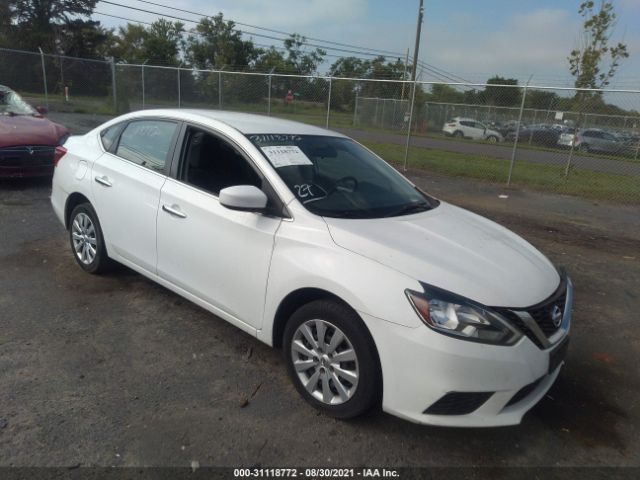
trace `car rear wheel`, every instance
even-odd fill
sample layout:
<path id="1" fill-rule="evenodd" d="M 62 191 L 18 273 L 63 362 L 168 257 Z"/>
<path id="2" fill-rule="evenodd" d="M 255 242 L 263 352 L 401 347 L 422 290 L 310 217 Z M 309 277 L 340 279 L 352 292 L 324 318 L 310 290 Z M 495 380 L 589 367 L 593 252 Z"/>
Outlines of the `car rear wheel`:
<path id="1" fill-rule="evenodd" d="M 498 138 L 497 137 L 492 135 L 492 136 L 487 137 L 487 141 L 490 143 L 496 143 L 498 142 Z"/>
<path id="2" fill-rule="evenodd" d="M 76 261 L 82 269 L 89 273 L 96 274 L 104 272 L 111 266 L 111 262 L 106 253 L 103 236 L 98 218 L 92 206 L 88 203 L 84 203 L 75 207 L 71 213 L 69 233 L 72 252 Z"/>
<path id="3" fill-rule="evenodd" d="M 367 329 L 357 314 L 345 305 L 333 300 L 318 300 L 301 307 L 291 317 L 284 331 L 283 352 L 290 376 L 297 390 L 309 403 L 319 410 L 333 417 L 347 419 L 363 414 L 379 402 L 380 397 L 381 377 L 379 363 L 375 347 Z"/>

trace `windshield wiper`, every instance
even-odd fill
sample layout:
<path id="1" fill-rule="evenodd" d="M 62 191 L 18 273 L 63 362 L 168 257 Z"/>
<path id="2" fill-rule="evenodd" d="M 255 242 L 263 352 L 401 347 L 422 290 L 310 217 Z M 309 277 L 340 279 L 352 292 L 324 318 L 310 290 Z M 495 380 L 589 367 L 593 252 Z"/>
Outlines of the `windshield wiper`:
<path id="1" fill-rule="evenodd" d="M 424 201 L 419 203 L 413 203 L 407 204 L 400 208 L 384 216 L 387 217 L 392 217 L 411 214 L 412 213 L 417 213 L 429 210 L 433 207 Z"/>

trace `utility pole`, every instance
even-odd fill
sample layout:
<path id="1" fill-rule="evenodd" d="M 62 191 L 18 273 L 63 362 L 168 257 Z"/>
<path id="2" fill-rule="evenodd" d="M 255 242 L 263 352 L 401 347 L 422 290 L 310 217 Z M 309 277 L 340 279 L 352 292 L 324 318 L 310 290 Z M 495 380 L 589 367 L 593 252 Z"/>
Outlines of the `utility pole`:
<path id="1" fill-rule="evenodd" d="M 416 75 L 417 69 L 419 48 L 420 44 L 421 28 L 423 20 L 424 8 L 423 4 L 423 0 L 420 0 L 420 4 L 419 8 L 417 26 L 415 45 L 414 50 L 412 76 L 412 81 L 415 82 L 416 79 Z M 414 82 L 414 87 L 416 86 Z"/>
<path id="2" fill-rule="evenodd" d="M 409 113 L 409 121 L 408 125 L 403 169 L 407 170 L 410 141 L 414 107 L 416 91 L 416 79 L 418 56 L 420 43 L 421 27 L 422 24 L 424 11 L 423 0 L 420 0 L 418 15 L 417 27 L 412 70 L 412 80 L 413 86 L 411 103 Z"/>

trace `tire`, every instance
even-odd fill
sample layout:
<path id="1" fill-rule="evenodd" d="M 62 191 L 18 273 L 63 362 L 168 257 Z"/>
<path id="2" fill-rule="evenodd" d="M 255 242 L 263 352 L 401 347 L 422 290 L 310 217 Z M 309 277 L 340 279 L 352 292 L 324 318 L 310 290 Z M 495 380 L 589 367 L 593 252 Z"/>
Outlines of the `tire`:
<path id="1" fill-rule="evenodd" d="M 378 356 L 372 338 L 359 316 L 347 306 L 334 300 L 316 300 L 298 309 L 290 318 L 285 328 L 283 344 L 283 353 L 289 374 L 295 387 L 304 399 L 317 409 L 332 417 L 346 419 L 361 415 L 380 403 L 382 382 Z M 334 346 L 331 341 L 341 334 L 345 338 Z M 320 330 L 324 330 L 322 346 L 318 341 Z M 305 370 L 297 370 L 305 366 L 309 367 Z M 309 342 L 309 335 L 314 342 Z"/>
<path id="2" fill-rule="evenodd" d="M 464 135 L 462 131 L 456 131 L 453 133 L 453 137 L 457 138 L 461 138 L 460 139 L 464 137 Z"/>
<path id="3" fill-rule="evenodd" d="M 499 140 L 497 136 L 492 135 L 486 138 L 489 143 L 497 143 Z"/>
<path id="4" fill-rule="evenodd" d="M 589 153 L 591 150 L 588 144 L 584 143 L 582 143 L 578 146 L 578 150 L 581 152 L 585 153 Z"/>
<path id="5" fill-rule="evenodd" d="M 112 262 L 109 258 L 106 251 L 103 235 L 97 215 L 90 203 L 84 203 L 75 207 L 70 215 L 69 228 L 69 236 L 72 253 L 79 266 L 85 271 L 92 274 L 97 274 L 105 272 L 112 266 Z"/>

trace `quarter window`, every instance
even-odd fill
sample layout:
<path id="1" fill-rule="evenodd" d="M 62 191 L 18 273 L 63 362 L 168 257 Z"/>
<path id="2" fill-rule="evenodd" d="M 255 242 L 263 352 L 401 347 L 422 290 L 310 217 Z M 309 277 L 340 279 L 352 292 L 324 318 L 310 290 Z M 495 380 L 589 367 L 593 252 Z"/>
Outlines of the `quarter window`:
<path id="1" fill-rule="evenodd" d="M 165 165 L 177 126 L 175 122 L 156 120 L 143 120 L 129 123 L 122 134 L 117 148 L 116 155 L 132 162 L 156 171 L 164 172 Z"/>
<path id="2" fill-rule="evenodd" d="M 106 151 L 110 151 L 121 132 L 125 124 L 121 123 L 102 130 L 100 134 L 103 147 Z"/>

